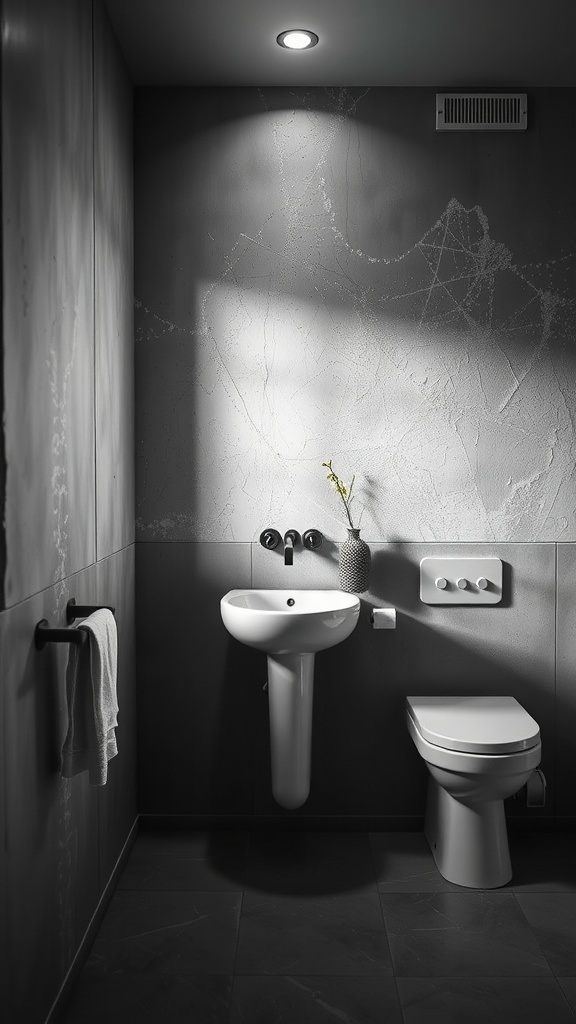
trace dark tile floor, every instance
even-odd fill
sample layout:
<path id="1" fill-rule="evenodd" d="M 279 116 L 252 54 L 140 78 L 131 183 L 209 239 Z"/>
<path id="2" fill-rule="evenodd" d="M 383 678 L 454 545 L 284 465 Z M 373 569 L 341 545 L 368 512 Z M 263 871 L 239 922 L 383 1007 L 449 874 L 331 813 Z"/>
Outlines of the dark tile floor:
<path id="1" fill-rule="evenodd" d="M 336 1024 L 529 1024 L 574 1024 L 576 1017 L 576 834 L 517 833 L 510 838 L 515 876 L 509 886 L 496 890 L 469 890 L 447 882 L 439 874 L 421 833 L 143 833 L 138 837 L 62 1024 Z"/>

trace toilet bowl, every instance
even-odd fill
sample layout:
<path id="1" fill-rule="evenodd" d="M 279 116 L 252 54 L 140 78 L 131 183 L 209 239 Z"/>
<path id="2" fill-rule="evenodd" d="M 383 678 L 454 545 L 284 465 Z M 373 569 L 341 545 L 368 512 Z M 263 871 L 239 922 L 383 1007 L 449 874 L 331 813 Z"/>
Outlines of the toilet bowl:
<path id="1" fill-rule="evenodd" d="M 541 760 L 541 744 L 538 724 L 512 696 L 447 697 L 412 696 L 406 698 L 408 730 L 417 749 L 426 763 L 429 774 L 424 831 L 439 871 L 449 881 L 472 888 L 495 888 L 506 884 L 512 876 L 503 800 L 522 788 Z"/>

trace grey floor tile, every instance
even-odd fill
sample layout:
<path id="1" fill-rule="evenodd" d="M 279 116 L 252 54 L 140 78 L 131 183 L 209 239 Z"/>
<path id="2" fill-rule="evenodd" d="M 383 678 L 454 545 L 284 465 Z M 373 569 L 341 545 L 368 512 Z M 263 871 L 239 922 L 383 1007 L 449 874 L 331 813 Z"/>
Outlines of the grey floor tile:
<path id="1" fill-rule="evenodd" d="M 218 974 L 232 974 L 238 930 L 242 894 L 224 892 L 138 892 L 124 891 L 114 895 L 88 960 L 92 969 L 100 969 L 101 974 L 140 971 L 161 975 Z"/>
<path id="2" fill-rule="evenodd" d="M 356 1024 L 404 1024 L 394 979 L 381 977 L 315 976 L 247 976 L 234 979 L 230 1024 L 315 1024 L 332 1024 L 336 1021 Z"/>
<path id="3" fill-rule="evenodd" d="M 463 891 L 462 887 L 444 879 L 437 868 L 428 844 L 422 832 L 374 832 L 369 835 L 378 887 L 379 892 L 430 892 Z"/>
<path id="4" fill-rule="evenodd" d="M 376 881 L 370 847 L 367 833 L 355 833 L 264 832 L 251 834 L 246 873 L 246 886 L 251 889 L 272 893 L 317 894 L 364 890 L 376 892 Z"/>
<path id="5" fill-rule="evenodd" d="M 186 977 L 169 975 L 151 976 L 147 973 L 134 972 L 103 975 L 100 971 L 87 968 L 82 974 L 64 1018 L 60 1024 L 154 1024 L 165 1021 L 171 1024 L 192 1024 L 197 1021 L 203 1024 L 228 1024 L 232 981 L 230 976 L 201 975 Z"/>
<path id="6" fill-rule="evenodd" d="M 513 870 L 513 876 L 510 886 L 513 891 L 524 892 L 531 891 L 576 892 L 576 833 L 512 832 L 509 838 L 510 852 Z"/>
<path id="7" fill-rule="evenodd" d="M 537 939 L 550 966 L 556 975 L 566 977 L 576 976 L 576 893 L 516 893 L 516 898 L 529 924 Z"/>
<path id="8" fill-rule="evenodd" d="M 246 890 L 243 903 L 235 970 L 236 974 L 335 975 L 392 975 L 392 968 L 389 950 L 377 893 L 363 893 L 313 896 L 265 895 Z"/>
<path id="9" fill-rule="evenodd" d="M 397 982 L 403 1015 L 404 1024 L 500 1024 L 541 1024 L 544 1020 L 557 1024 L 574 1024 L 574 1017 L 555 979 L 525 977 L 521 978 L 465 978 L 443 977 L 439 978 L 399 978 Z"/>
<path id="10" fill-rule="evenodd" d="M 558 977 L 557 980 L 562 989 L 566 999 L 574 1014 L 576 1017 L 576 977 Z"/>
<path id="11" fill-rule="evenodd" d="M 142 832 L 137 838 L 119 882 L 118 890 L 147 890 L 236 891 L 242 888 L 244 883 L 248 838 L 245 832 Z"/>
<path id="12" fill-rule="evenodd" d="M 165 1020 L 172 1024 L 294 1024 L 330 1024 L 335 1018 L 353 1024 L 443 1024 L 536 1024 L 543 1020 L 564 1024 L 576 1021 L 576 836 L 520 832 L 509 836 L 514 873 L 510 888 L 471 891 L 447 882 L 439 874 L 422 833 L 218 833 L 145 833 L 139 836 L 62 1024 L 150 1024 Z"/>
<path id="13" fill-rule="evenodd" d="M 551 973 L 534 935 L 511 893 L 507 892 L 462 891 L 430 894 L 380 894 L 395 974 L 402 977 L 457 976 L 545 976 Z"/>

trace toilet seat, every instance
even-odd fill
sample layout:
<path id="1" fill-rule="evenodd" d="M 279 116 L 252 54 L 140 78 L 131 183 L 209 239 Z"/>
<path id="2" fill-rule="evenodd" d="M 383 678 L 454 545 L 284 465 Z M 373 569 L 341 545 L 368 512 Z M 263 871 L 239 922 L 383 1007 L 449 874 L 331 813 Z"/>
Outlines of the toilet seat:
<path id="1" fill-rule="evenodd" d="M 540 744 L 540 731 L 537 723 L 512 696 L 411 696 L 406 698 L 408 717 L 420 737 L 426 744 L 446 750 L 485 755 L 508 755 L 532 749 Z"/>

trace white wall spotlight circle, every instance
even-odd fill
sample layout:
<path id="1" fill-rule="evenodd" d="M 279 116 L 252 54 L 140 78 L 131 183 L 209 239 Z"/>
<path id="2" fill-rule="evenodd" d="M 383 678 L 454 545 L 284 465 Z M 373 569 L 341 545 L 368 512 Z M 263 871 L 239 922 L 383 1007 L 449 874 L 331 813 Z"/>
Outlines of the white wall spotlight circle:
<path id="1" fill-rule="evenodd" d="M 284 48 L 299 50 L 308 49 L 318 44 L 319 38 L 313 31 L 297 29 L 281 32 L 277 37 L 277 43 Z"/>

